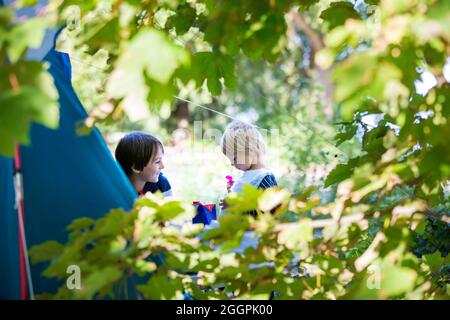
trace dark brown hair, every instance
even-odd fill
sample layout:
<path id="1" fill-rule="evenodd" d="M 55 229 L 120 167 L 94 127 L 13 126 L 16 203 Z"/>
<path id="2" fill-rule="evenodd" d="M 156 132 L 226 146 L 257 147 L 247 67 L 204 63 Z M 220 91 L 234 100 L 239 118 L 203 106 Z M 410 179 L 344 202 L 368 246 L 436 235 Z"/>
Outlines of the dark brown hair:
<path id="1" fill-rule="evenodd" d="M 162 143 L 152 135 L 141 132 L 131 132 L 124 136 L 119 142 L 115 151 L 115 157 L 126 174 L 129 175 L 133 172 L 132 169 L 141 170 L 156 156 L 158 148 L 159 146 L 164 151 Z"/>

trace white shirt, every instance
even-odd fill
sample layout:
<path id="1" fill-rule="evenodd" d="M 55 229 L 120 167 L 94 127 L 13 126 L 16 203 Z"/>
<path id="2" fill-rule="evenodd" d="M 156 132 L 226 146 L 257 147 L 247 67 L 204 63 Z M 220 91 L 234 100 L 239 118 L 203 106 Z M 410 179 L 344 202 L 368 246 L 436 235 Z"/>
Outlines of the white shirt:
<path id="1" fill-rule="evenodd" d="M 249 170 L 244 172 L 242 176 L 241 175 L 230 190 L 237 193 L 241 193 L 242 191 L 243 186 L 247 184 L 253 186 L 257 189 L 261 182 L 267 175 L 269 175 L 273 173 L 267 168 L 261 168 L 259 169 Z"/>

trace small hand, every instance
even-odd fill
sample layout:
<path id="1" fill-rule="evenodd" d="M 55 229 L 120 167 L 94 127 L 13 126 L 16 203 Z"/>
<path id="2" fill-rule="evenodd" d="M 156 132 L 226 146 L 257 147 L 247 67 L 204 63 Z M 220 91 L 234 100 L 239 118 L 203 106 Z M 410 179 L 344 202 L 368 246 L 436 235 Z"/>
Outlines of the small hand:
<path id="1" fill-rule="evenodd" d="M 233 180 L 232 176 L 228 175 L 225 177 L 227 180 L 227 191 L 230 192 L 231 192 L 231 188 L 234 184 L 234 180 Z"/>
<path id="2" fill-rule="evenodd" d="M 226 199 L 220 199 L 219 201 L 219 205 L 223 211 L 225 209 L 229 206 L 228 205 L 226 201 Z"/>
<path id="3" fill-rule="evenodd" d="M 231 192 L 231 189 L 234 183 L 235 182 L 229 181 L 228 180 L 227 185 L 226 187 L 228 192 Z"/>

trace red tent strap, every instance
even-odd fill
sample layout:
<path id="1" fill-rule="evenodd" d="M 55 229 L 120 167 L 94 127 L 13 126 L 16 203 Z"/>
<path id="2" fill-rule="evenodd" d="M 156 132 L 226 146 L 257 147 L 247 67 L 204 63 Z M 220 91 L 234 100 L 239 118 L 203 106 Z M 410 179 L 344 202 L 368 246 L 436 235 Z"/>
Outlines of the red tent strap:
<path id="1" fill-rule="evenodd" d="M 15 189 L 17 202 L 18 218 L 18 226 L 19 248 L 20 277 L 20 296 L 21 300 L 25 300 L 28 298 L 27 287 L 27 279 L 26 260 L 25 243 L 24 241 L 25 237 L 24 222 L 23 224 L 24 213 L 23 215 L 24 209 L 23 200 L 21 186 L 21 181 L 16 181 L 21 179 L 21 172 L 20 147 L 16 146 L 15 150 L 14 163 L 14 167 L 15 171 L 14 175 L 16 184 L 16 188 Z"/>

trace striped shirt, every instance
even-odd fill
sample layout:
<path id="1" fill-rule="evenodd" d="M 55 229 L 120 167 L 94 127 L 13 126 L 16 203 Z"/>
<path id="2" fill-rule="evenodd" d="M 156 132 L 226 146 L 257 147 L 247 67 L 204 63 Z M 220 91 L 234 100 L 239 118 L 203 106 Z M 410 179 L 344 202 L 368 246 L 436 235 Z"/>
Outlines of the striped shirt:
<path id="1" fill-rule="evenodd" d="M 237 179 L 233 186 L 231 190 L 237 193 L 241 193 L 244 185 L 251 185 L 257 188 L 262 189 L 267 189 L 271 187 L 277 186 L 277 183 L 275 177 L 271 171 L 267 168 L 259 168 L 261 169 L 249 170 L 244 172 L 242 176 Z"/>
<path id="2" fill-rule="evenodd" d="M 268 174 L 263 178 L 257 188 L 265 190 L 266 189 L 277 186 L 277 182 L 274 175 L 272 174 Z"/>

